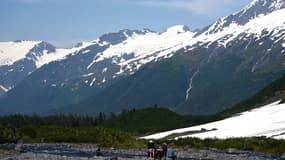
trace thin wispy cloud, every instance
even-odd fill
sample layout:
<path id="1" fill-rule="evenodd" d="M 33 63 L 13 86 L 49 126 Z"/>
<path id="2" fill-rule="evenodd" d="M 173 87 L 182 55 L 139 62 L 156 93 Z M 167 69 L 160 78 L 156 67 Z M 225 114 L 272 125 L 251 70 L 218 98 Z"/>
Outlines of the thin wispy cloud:
<path id="1" fill-rule="evenodd" d="M 95 0 L 93 1 L 112 2 L 125 4 L 149 7 L 153 7 L 171 9 L 186 10 L 198 15 L 206 16 L 219 15 L 220 15 L 231 12 L 232 7 L 241 6 L 247 3 L 249 1 L 247 0 Z M 11 0 L 21 3 L 35 3 L 52 2 L 56 2 L 61 1 L 63 0 Z M 78 1 L 83 3 L 92 1 L 94 0 L 70 0 L 66 3 L 73 1 Z"/>
<path id="2" fill-rule="evenodd" d="M 151 7 L 165 8 L 172 9 L 178 9 L 187 10 L 195 14 L 200 15 L 208 15 L 215 14 L 215 15 L 227 12 L 228 11 L 234 6 L 236 6 L 242 4 L 241 2 L 246 2 L 249 0 L 198 0 L 108 0 L 119 3 L 123 3 L 137 5 L 141 5 Z"/>

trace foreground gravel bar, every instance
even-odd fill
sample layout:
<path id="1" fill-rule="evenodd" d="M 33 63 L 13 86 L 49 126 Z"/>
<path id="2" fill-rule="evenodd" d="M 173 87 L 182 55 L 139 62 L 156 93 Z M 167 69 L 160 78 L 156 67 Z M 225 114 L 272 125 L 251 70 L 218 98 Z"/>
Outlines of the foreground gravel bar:
<path id="1" fill-rule="evenodd" d="M 96 150 L 99 148 L 95 145 L 87 144 L 25 144 L 15 147 L 21 148 L 21 153 L 5 153 L 0 154 L 0 159 L 3 160 L 101 160 L 114 160 L 118 159 L 131 160 L 142 160 L 146 159 L 146 149 L 137 149 L 119 150 L 111 148 L 112 149 L 102 149 L 103 157 L 96 157 Z M 174 149 L 177 154 L 179 160 L 284 160 L 281 157 L 263 154 L 246 151 L 241 151 L 233 149 L 229 149 L 225 151 L 218 150 L 214 149 L 204 150 L 196 150 L 189 147 L 179 148 Z"/>

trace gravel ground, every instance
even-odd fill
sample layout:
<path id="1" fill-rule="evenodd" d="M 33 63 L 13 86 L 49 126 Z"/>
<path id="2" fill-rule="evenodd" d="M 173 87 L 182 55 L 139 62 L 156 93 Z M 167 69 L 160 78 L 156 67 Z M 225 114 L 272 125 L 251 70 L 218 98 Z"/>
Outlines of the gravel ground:
<path id="1" fill-rule="evenodd" d="M 26 145 L 16 146 L 22 148 L 22 153 L 12 154 L 0 154 L 0 160 L 102 160 L 122 160 L 146 160 L 146 149 L 136 150 L 132 149 L 126 150 L 102 149 L 103 157 L 97 157 L 96 155 L 97 145 L 81 144 L 24 144 Z M 217 150 L 213 149 L 205 150 L 197 150 L 187 147 L 183 148 L 179 148 L 174 149 L 177 155 L 177 160 L 282 160 L 285 158 L 270 156 L 272 155 L 261 154 L 245 151 L 241 151 L 233 149 L 229 149 L 226 151 Z"/>

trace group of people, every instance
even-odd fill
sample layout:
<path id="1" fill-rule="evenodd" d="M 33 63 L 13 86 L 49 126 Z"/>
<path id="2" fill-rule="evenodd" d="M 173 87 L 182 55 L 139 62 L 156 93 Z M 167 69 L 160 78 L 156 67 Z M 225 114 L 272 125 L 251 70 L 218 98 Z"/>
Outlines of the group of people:
<path id="1" fill-rule="evenodd" d="M 156 145 L 151 139 L 148 143 L 147 149 L 148 149 L 147 153 L 147 157 L 150 159 L 166 159 L 168 158 L 174 160 L 176 159 L 175 151 L 174 153 L 173 149 L 169 148 L 168 147 L 166 143 L 163 143 L 160 150 L 159 146 L 158 148 Z"/>

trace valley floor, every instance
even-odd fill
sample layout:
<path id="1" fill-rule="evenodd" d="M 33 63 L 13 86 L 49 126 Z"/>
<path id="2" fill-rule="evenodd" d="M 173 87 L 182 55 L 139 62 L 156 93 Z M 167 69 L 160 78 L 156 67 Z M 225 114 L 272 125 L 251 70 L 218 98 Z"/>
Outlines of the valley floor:
<path id="1" fill-rule="evenodd" d="M 0 154 L 0 160 L 33 160 L 37 159 L 44 160 L 96 160 L 102 159 L 107 160 L 111 159 L 142 160 L 146 159 L 146 149 L 132 149 L 124 150 L 106 149 L 102 149 L 103 157 L 96 157 L 97 145 L 81 144 L 26 144 L 21 146 L 23 152 L 15 154 L 4 153 Z M 225 151 L 213 149 L 203 150 L 196 150 L 189 147 L 185 147 L 183 148 L 178 148 L 174 149 L 176 153 L 179 160 L 210 160 L 208 159 L 215 160 L 282 160 L 282 158 L 264 154 L 260 154 L 252 152 L 235 150 L 236 149 L 229 149 Z"/>

